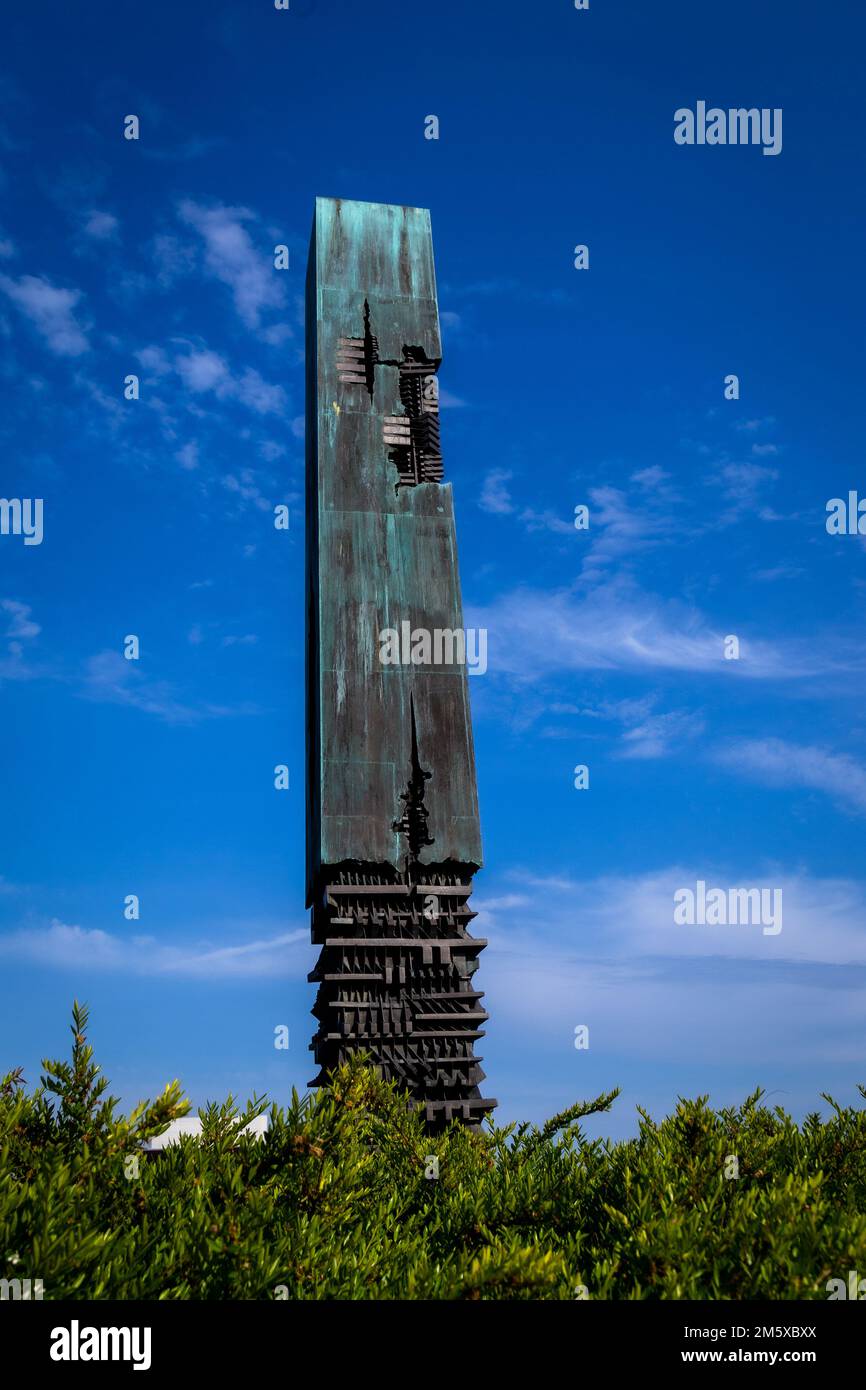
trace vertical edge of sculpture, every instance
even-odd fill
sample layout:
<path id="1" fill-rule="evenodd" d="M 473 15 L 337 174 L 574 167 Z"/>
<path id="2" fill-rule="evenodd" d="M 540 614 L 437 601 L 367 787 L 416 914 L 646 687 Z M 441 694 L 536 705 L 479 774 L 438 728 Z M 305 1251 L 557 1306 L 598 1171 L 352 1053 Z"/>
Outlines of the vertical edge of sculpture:
<path id="1" fill-rule="evenodd" d="M 455 1119 L 474 1127 L 497 1104 L 478 1092 L 484 1074 L 473 1050 L 487 1016 L 472 982 L 485 941 L 469 935 L 471 882 L 482 857 L 451 485 L 442 482 L 437 378 L 441 349 L 429 213 L 422 209 L 317 198 L 307 275 L 307 900 L 320 959 L 308 978 L 319 985 L 313 1013 L 319 1026 L 310 1047 L 321 1070 L 310 1085 L 325 1085 L 329 1072 L 356 1051 L 365 1051 L 383 1075 L 404 1085 L 433 1132 Z"/>

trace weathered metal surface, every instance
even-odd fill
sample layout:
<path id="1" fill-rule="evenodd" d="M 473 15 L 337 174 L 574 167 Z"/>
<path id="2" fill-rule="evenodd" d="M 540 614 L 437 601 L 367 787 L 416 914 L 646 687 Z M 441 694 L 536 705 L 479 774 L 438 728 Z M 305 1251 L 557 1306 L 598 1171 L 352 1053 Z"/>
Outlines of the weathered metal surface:
<path id="1" fill-rule="evenodd" d="M 309 712 L 318 738 L 310 762 L 311 797 L 318 805 L 310 836 L 310 888 L 321 866 L 354 860 L 400 867 L 406 850 L 394 825 L 411 762 L 410 700 L 414 699 L 420 759 L 433 773 L 427 792 L 430 843 L 421 854 L 422 863 L 482 863 L 466 666 L 382 666 L 379 633 L 408 619 L 412 628 L 452 630 L 463 628 L 451 486 L 447 483 L 401 486 L 387 421 L 399 418 L 409 434 L 398 363 L 404 363 L 404 348 L 417 349 L 435 369 L 442 359 L 428 211 L 318 198 L 311 249 L 308 318 L 308 352 L 316 374 L 308 393 L 308 450 L 312 642 L 317 646 Z M 345 352 L 364 349 L 366 302 L 368 337 L 376 336 L 378 363 L 372 369 L 372 398 L 362 368 L 347 372 Z"/>
<path id="2" fill-rule="evenodd" d="M 482 861 L 466 665 L 458 659 L 426 664 L 383 664 L 381 635 L 389 630 L 457 633 L 463 628 L 451 486 L 442 482 L 437 375 L 441 350 L 429 214 L 427 210 L 317 198 L 307 278 L 308 813 L 308 903 L 314 906 L 313 932 L 324 948 L 314 978 L 322 982 L 315 1012 L 321 1023 L 313 1048 L 323 1068 L 317 1083 L 352 1047 L 370 1047 L 388 1074 L 404 1076 L 432 1125 L 453 1114 L 474 1123 L 494 1102 L 481 1101 L 476 1083 L 482 1073 L 471 1053 L 480 996 L 469 988 L 480 943 L 465 934 L 472 874 Z M 440 883 L 448 928 L 444 933 L 422 915 L 414 884 Z M 380 904 L 374 915 L 346 908 L 342 889 L 348 883 Z M 431 999 L 441 1000 L 442 1032 L 429 1031 Z M 346 925 L 359 939 L 358 951 L 346 955 Z"/>

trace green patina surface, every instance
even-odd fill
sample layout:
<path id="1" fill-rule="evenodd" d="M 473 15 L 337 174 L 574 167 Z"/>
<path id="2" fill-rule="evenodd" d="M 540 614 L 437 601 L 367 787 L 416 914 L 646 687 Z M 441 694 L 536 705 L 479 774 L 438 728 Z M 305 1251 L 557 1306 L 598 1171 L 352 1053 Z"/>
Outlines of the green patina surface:
<path id="1" fill-rule="evenodd" d="M 383 438 L 384 418 L 402 414 L 397 369 L 377 365 L 371 397 L 366 385 L 341 382 L 337 365 L 339 339 L 363 337 L 366 301 L 380 362 L 400 362 L 406 347 L 419 349 L 438 366 L 441 350 L 429 212 L 419 209 L 317 198 L 307 280 L 308 890 L 312 896 L 322 868 L 352 860 L 402 869 L 406 854 L 406 838 L 393 829 L 411 771 L 411 703 L 414 707 L 420 764 L 432 774 L 424 792 L 431 843 L 421 854 L 421 863 L 481 864 L 481 847 L 466 668 L 462 665 L 382 666 L 379 634 L 408 620 L 412 628 L 457 630 L 463 627 L 451 485 L 429 482 L 397 489 L 398 474 Z"/>

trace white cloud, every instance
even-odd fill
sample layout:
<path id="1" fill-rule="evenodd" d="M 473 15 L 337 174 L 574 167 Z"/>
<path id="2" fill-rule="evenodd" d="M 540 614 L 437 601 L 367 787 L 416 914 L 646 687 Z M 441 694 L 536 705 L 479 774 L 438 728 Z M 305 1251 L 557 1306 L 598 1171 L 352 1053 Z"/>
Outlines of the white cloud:
<path id="1" fill-rule="evenodd" d="M 209 703 L 194 705 L 181 700 L 169 682 L 148 679 L 138 670 L 135 662 L 126 660 L 118 651 L 105 650 L 90 658 L 86 663 L 78 693 L 84 698 L 98 702 L 122 705 L 153 715 L 171 724 L 191 724 L 207 718 L 217 718 L 258 713 L 257 706 L 247 703 L 232 707 Z"/>
<path id="2" fill-rule="evenodd" d="M 661 466 L 653 465 L 637 471 L 630 475 L 630 480 L 636 483 L 645 490 L 654 490 L 669 480 L 670 476 Z"/>
<path id="3" fill-rule="evenodd" d="M 40 626 L 31 619 L 32 610 L 30 606 L 16 600 L 4 599 L 0 601 L 0 609 L 9 615 L 9 622 L 5 636 L 11 639 L 28 639 L 38 636 L 41 630 Z"/>
<path id="4" fill-rule="evenodd" d="M 771 582 L 781 579 L 793 579 L 800 576 L 805 572 L 802 568 L 787 560 L 783 560 L 775 566 L 766 569 L 758 570 L 755 574 L 755 578 L 762 582 Z"/>
<path id="5" fill-rule="evenodd" d="M 109 425 L 115 429 L 123 423 L 125 415 L 124 408 L 118 397 L 105 391 L 99 381 L 95 381 L 79 371 L 75 373 L 75 384 L 82 392 L 86 392 L 90 399 L 102 409 L 109 418 Z"/>
<path id="6" fill-rule="evenodd" d="M 168 233 L 155 236 L 150 248 L 157 273 L 157 280 L 163 289 L 169 289 L 176 280 L 190 273 L 195 268 L 196 258 L 194 248 Z"/>
<path id="7" fill-rule="evenodd" d="M 241 402 L 257 413 L 262 414 L 272 413 L 281 414 L 285 406 L 286 398 L 282 385 L 267 383 L 256 369 L 247 368 L 242 375 L 234 380 L 232 392 Z"/>
<path id="8" fill-rule="evenodd" d="M 533 942 L 543 962 L 548 950 L 555 947 L 555 955 L 628 964 L 640 961 L 730 960 L 836 966 L 853 965 L 866 966 L 866 884 L 858 880 L 814 877 L 754 863 L 736 869 L 707 861 L 674 865 L 646 873 L 588 878 L 542 875 L 518 869 L 505 876 L 517 882 L 528 900 L 509 909 L 491 909 L 480 892 L 473 897 L 473 907 L 479 914 L 472 931 L 482 936 L 503 933 L 502 945 Z M 699 879 L 709 887 L 779 889 L 782 903 L 782 930 L 776 935 L 764 934 L 761 925 L 685 926 L 674 923 L 674 894 L 682 888 L 694 888 Z M 552 962 L 545 968 L 554 975 Z"/>
<path id="9" fill-rule="evenodd" d="M 24 275 L 16 280 L 0 274 L 0 288 L 44 340 L 52 352 L 60 356 L 78 356 L 88 351 L 90 346 L 85 331 L 77 321 L 73 312 L 82 297 L 79 291 L 59 288 L 43 277 Z"/>
<path id="10" fill-rule="evenodd" d="M 566 520 L 556 513 L 549 509 L 539 512 L 531 508 L 527 508 L 520 512 L 520 518 L 528 531 L 533 532 L 541 530 L 547 530 L 556 534 L 576 536 L 576 532 L 573 521 Z"/>
<path id="11" fill-rule="evenodd" d="M 638 553 L 669 539 L 675 531 L 669 511 L 660 507 L 657 498 L 652 505 L 644 498 L 638 505 L 630 504 L 621 489 L 607 485 L 589 489 L 590 515 L 590 530 L 578 533 L 588 548 L 583 564 L 582 574 L 585 579 L 594 580 L 601 578 L 610 566 L 623 559 L 632 560 Z"/>
<path id="12" fill-rule="evenodd" d="M 676 710 L 662 713 L 648 713 L 627 728 L 623 734 L 620 756 L 627 759 L 642 760 L 656 759 L 670 754 L 675 747 L 699 736 L 705 728 L 704 720 L 699 714 Z"/>
<path id="13" fill-rule="evenodd" d="M 156 377 L 165 376 L 172 371 L 171 363 L 162 348 L 155 346 L 149 346 L 134 353 L 136 359 L 145 370 Z"/>
<path id="14" fill-rule="evenodd" d="M 184 385 L 193 393 L 217 391 L 231 380 L 227 362 L 218 354 L 207 349 L 198 351 L 192 350 L 185 356 L 178 356 L 175 360 L 175 367 Z"/>
<path id="15" fill-rule="evenodd" d="M 184 386 L 194 394 L 214 393 L 218 399 L 235 399 L 258 414 L 282 414 L 286 406 L 286 396 L 282 385 L 266 382 L 257 370 L 248 367 L 239 375 L 233 375 L 224 357 L 208 349 L 191 349 L 184 355 L 176 356 L 174 366 Z"/>
<path id="16" fill-rule="evenodd" d="M 205 264 L 210 273 L 231 289 L 236 309 L 241 319 L 248 328 L 258 331 L 264 310 L 282 309 L 285 303 L 285 292 L 279 273 L 273 267 L 273 247 L 253 242 L 245 225 L 255 221 L 254 215 L 249 209 L 220 205 L 206 207 L 187 199 L 180 204 L 179 213 L 181 220 L 195 229 L 203 239 L 205 250 Z M 267 331 L 273 336 L 274 329 L 272 325 Z"/>
<path id="17" fill-rule="evenodd" d="M 775 418 L 771 416 L 761 418 L 751 419 L 737 423 L 735 427 L 738 431 L 752 433 L 762 429 L 772 427 L 775 423 Z"/>
<path id="18" fill-rule="evenodd" d="M 197 469 L 199 461 L 199 447 L 197 442 L 190 441 L 185 444 L 176 452 L 175 457 L 183 469 L 189 471 Z"/>
<path id="19" fill-rule="evenodd" d="M 249 469 L 242 469 L 238 475 L 226 474 L 222 479 L 223 487 L 245 501 L 252 502 L 258 509 L 263 511 L 270 510 L 271 503 L 262 493 L 253 471 Z"/>
<path id="20" fill-rule="evenodd" d="M 550 674 L 584 670 L 704 671 L 728 679 L 776 679 L 788 681 L 852 668 L 853 657 L 847 663 L 816 643 L 803 640 L 772 641 L 740 635 L 740 660 L 724 660 L 724 630 L 716 630 L 702 613 L 678 600 L 665 600 L 644 592 L 625 578 L 587 588 L 578 586 L 553 591 L 525 587 L 505 593 L 486 606 L 473 606 L 467 621 L 489 631 L 489 671 L 531 682 Z"/>
<path id="21" fill-rule="evenodd" d="M 693 739 L 703 732 L 705 725 L 702 715 L 687 710 L 657 711 L 655 707 L 658 697 L 652 693 L 639 698 L 599 702 L 596 706 L 586 707 L 572 703 L 554 702 L 536 711 L 538 715 L 576 716 L 580 718 L 616 722 L 623 726 L 618 753 L 619 758 L 634 760 L 647 760 L 669 755 L 675 748 Z M 566 731 L 562 736 L 575 737 L 571 731 Z"/>
<path id="22" fill-rule="evenodd" d="M 866 812 L 866 766 L 848 755 L 833 752 L 820 747 L 796 745 L 778 738 L 736 740 L 728 744 L 717 754 L 717 758 L 730 770 L 774 786 L 804 788 L 823 791 L 843 806 L 861 813 Z"/>
<path id="23" fill-rule="evenodd" d="M 796 1064 L 852 1063 L 861 1057 L 866 1011 L 863 976 L 866 965 L 866 893 L 861 882 L 792 875 L 750 866 L 737 873 L 704 862 L 635 875 L 585 879 L 535 875 L 518 869 L 491 888 L 491 900 L 475 892 L 473 934 L 490 939 L 481 964 L 492 1033 L 504 1033 L 518 1050 L 525 1039 L 535 1058 L 552 1048 L 572 1049 L 575 1024 L 589 1024 L 592 1056 L 618 1068 L 607 1084 L 613 1084 L 636 1065 L 669 1065 L 684 1073 L 691 1064 L 743 1064 L 763 1082 Z M 698 878 L 715 887 L 777 887 L 782 889 L 782 932 L 765 937 L 760 926 L 676 926 L 672 917 L 675 890 L 695 886 Z M 520 893 L 510 894 L 508 881 L 519 883 Z"/>
<path id="24" fill-rule="evenodd" d="M 489 471 L 484 480 L 479 505 L 481 509 L 489 513 L 502 515 L 513 512 L 515 508 L 507 485 L 513 475 L 509 470 L 494 469 Z"/>
<path id="25" fill-rule="evenodd" d="M 261 340 L 271 346 L 279 347 L 288 339 L 294 337 L 294 330 L 287 322 L 278 322 L 267 327 L 261 329 L 258 335 Z"/>
<path id="26" fill-rule="evenodd" d="M 119 227 L 119 221 L 117 217 L 105 211 L 91 210 L 86 216 L 86 220 L 83 227 L 84 234 L 93 240 L 101 242 L 116 240 Z"/>
<path id="27" fill-rule="evenodd" d="M 721 468 L 718 477 L 710 480 L 722 484 L 725 497 L 731 499 L 736 505 L 738 510 L 754 508 L 760 491 L 764 486 L 778 478 L 778 470 L 751 463 L 728 463 Z"/>
<path id="28" fill-rule="evenodd" d="M 235 945 L 218 945 L 207 942 L 173 945 L 147 937 L 127 937 L 67 924 L 53 918 L 48 926 L 4 933 L 0 939 L 0 956 L 34 963 L 45 969 L 144 976 L 164 976 L 188 979 L 253 978 L 303 978 L 310 965 L 309 931 L 307 927 Z"/>

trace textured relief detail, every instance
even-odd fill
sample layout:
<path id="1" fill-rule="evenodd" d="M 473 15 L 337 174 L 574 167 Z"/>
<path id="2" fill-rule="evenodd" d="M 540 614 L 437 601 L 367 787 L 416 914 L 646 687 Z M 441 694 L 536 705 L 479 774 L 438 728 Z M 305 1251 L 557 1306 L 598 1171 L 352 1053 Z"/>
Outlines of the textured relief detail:
<path id="1" fill-rule="evenodd" d="M 390 455 L 398 471 L 399 479 L 397 486 L 412 486 L 425 482 L 441 482 L 443 475 L 443 468 L 440 442 L 438 381 L 436 377 L 437 364 L 429 360 L 419 347 L 403 347 L 404 361 L 398 365 L 400 395 L 406 414 L 402 417 L 390 417 L 392 426 L 396 421 L 408 427 L 408 437 Z"/>
<path id="2" fill-rule="evenodd" d="M 428 358 L 421 347 L 403 345 L 401 361 L 380 358 L 378 337 L 372 332 L 369 302 L 364 300 L 364 336 L 338 338 L 336 362 L 340 384 L 364 386 L 373 404 L 377 369 L 397 370 L 399 377 L 399 395 L 405 414 L 385 416 L 383 420 L 383 442 L 397 471 L 397 488 L 443 480 L 443 466 L 440 441 L 438 369 L 439 363 Z"/>
<path id="3" fill-rule="evenodd" d="M 378 361 L 378 339 L 371 333 L 369 304 L 365 298 L 364 305 L 364 333 L 362 337 L 342 337 L 338 339 L 337 354 L 338 379 L 342 384 L 362 384 L 368 392 L 372 404 L 375 381 L 375 368 Z"/>
<path id="4" fill-rule="evenodd" d="M 481 1098 L 479 1086 L 485 1074 L 473 1049 L 488 1015 L 481 1005 L 483 994 L 473 988 L 473 978 L 485 940 L 471 937 L 466 926 L 476 915 L 468 906 L 472 881 L 460 874 L 421 870 L 423 881 L 394 881 L 369 866 L 337 873 L 324 889 L 322 903 L 313 909 L 313 941 L 322 945 L 318 963 L 308 978 L 319 986 L 313 1014 L 320 1024 L 310 1047 L 321 1070 L 309 1085 L 326 1085 L 329 1072 L 363 1049 L 381 1073 L 407 1087 L 412 1105 L 421 1109 L 429 1131 L 438 1131 L 456 1119 L 475 1127 L 497 1102 Z"/>
<path id="5" fill-rule="evenodd" d="M 432 845 L 435 841 L 427 835 L 429 813 L 425 805 L 425 783 L 431 779 L 432 773 L 421 768 L 418 751 L 414 698 L 410 696 L 411 734 L 411 769 L 407 788 L 400 798 L 404 805 L 403 816 L 392 823 L 392 828 L 406 836 L 408 844 L 408 859 L 410 863 L 418 860 L 422 848 Z"/>

